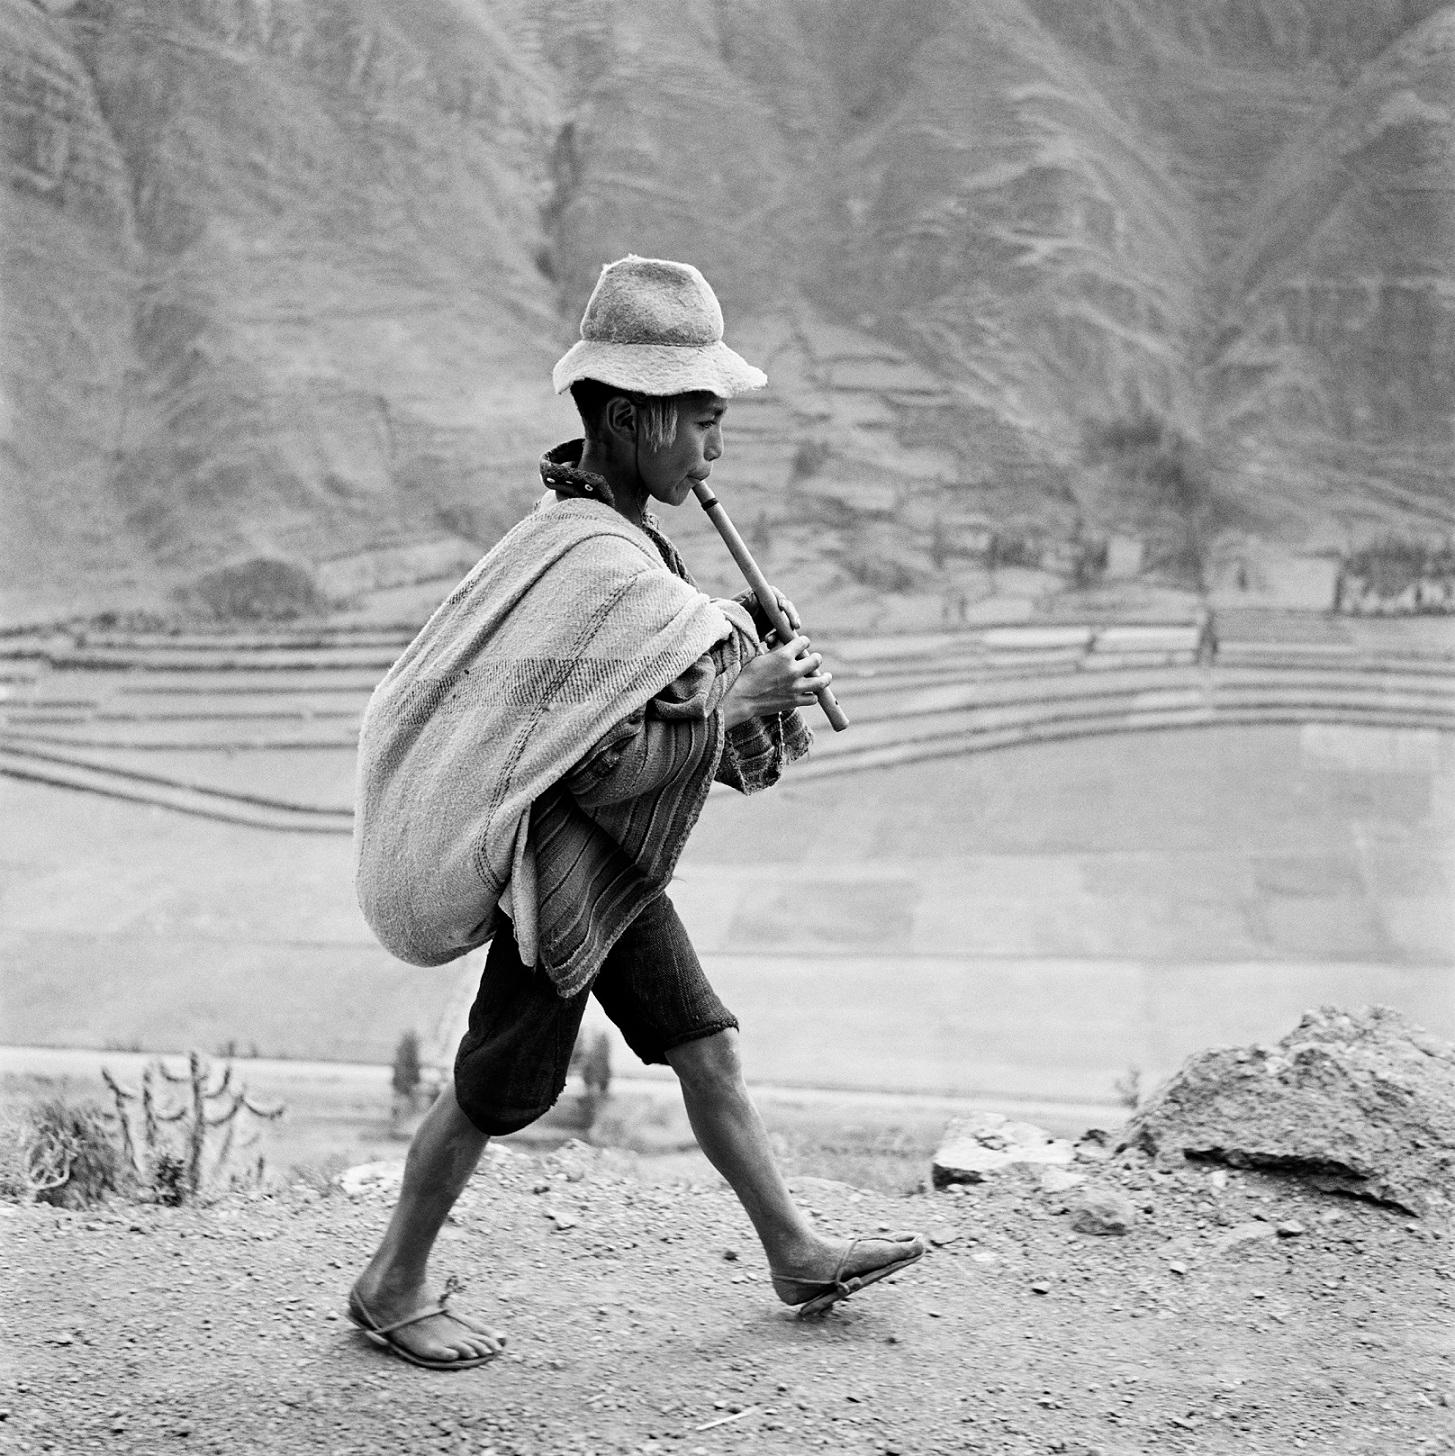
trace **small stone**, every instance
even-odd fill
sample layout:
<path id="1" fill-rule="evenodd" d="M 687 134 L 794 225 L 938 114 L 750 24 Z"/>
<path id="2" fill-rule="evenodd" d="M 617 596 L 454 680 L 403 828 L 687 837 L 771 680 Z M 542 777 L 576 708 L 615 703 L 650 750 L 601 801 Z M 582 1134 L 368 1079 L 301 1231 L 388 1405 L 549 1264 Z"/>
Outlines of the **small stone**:
<path id="1" fill-rule="evenodd" d="M 1273 1230 L 1268 1224 L 1254 1220 L 1238 1224 L 1213 1240 L 1213 1248 L 1219 1252 L 1228 1252 L 1236 1248 L 1272 1236 Z"/>
<path id="2" fill-rule="evenodd" d="M 1297 1237 L 1305 1233 L 1305 1225 L 1293 1220 L 1289 1220 L 1277 1225 L 1275 1229 L 1276 1235 L 1283 1238 L 1290 1238 Z"/>
<path id="3" fill-rule="evenodd" d="M 1076 1231 L 1101 1236 L 1126 1234 L 1136 1222 L 1136 1213 L 1129 1199 L 1124 1195 L 1111 1189 L 1096 1185 L 1088 1185 L 1077 1197 L 1072 1210 L 1072 1226 Z"/>
<path id="4" fill-rule="evenodd" d="M 961 1238 L 961 1231 L 951 1228 L 945 1227 L 930 1231 L 928 1236 L 931 1243 L 939 1247 L 943 1247 Z"/>

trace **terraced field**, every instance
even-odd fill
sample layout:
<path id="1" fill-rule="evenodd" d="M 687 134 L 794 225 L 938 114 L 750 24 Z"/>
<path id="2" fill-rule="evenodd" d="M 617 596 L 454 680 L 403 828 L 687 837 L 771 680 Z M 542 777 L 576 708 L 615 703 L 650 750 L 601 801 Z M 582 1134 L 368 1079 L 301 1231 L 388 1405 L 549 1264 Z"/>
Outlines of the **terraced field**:
<path id="1" fill-rule="evenodd" d="M 813 757 L 761 799 L 715 791 L 672 889 L 712 975 L 749 1029 L 754 1075 L 782 1084 L 1102 1102 L 1133 1064 L 1152 1077 L 1201 1044 L 1274 1036 L 1308 1003 L 1387 1000 L 1444 1035 L 1455 1035 L 1455 653 L 1449 624 L 1224 614 L 1215 662 L 1200 662 L 1191 622 L 1006 627 L 827 643 L 852 729 L 818 734 Z M 0 810 L 9 830 L 0 886 L 0 957 L 6 966 L 6 1040 L 65 1046 L 256 1046 L 262 1054 L 381 1061 L 407 1025 L 442 1055 L 472 990 L 474 964 L 421 973 L 397 964 L 373 943 L 351 898 L 348 845 L 355 733 L 369 689 L 404 643 L 403 631 L 234 637 L 13 637 L 3 662 Z"/>
<path id="2" fill-rule="evenodd" d="M 1433 730 L 1455 729 L 1455 625 L 1347 622 L 1274 613 L 1248 613 L 1224 618 L 1216 656 L 1199 655 L 1197 626 L 1189 623 L 992 627 L 828 644 L 854 727 L 845 735 L 820 732 L 813 757 L 794 777 L 807 780 L 1021 744 L 1171 728 L 1289 723 L 1336 723 Z M 367 694 L 409 639 L 406 630 L 371 629 L 238 635 L 34 634 L 0 644 L 0 773 L 279 830 L 349 834 L 351 829 L 352 752 Z"/>

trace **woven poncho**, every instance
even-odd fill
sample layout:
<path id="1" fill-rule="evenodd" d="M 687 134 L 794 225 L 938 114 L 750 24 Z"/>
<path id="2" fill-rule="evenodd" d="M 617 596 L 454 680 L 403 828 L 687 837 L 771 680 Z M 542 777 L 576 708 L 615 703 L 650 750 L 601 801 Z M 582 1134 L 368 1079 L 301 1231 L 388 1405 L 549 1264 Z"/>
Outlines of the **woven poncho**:
<path id="1" fill-rule="evenodd" d="M 650 896 L 664 889 L 706 796 L 723 747 L 721 692 L 759 647 L 750 616 L 738 603 L 710 599 L 666 567 L 655 543 L 610 506 L 591 499 L 568 499 L 529 516 L 509 532 L 444 602 L 379 685 L 366 710 L 360 738 L 355 838 L 356 886 L 365 917 L 386 949 L 414 965 L 440 965 L 491 938 L 507 885 L 516 939 L 525 963 L 539 962 L 565 996 L 588 985 L 610 946 Z M 661 789 L 629 802 L 584 810 L 561 787 L 563 779 L 615 726 L 650 703 L 656 712 L 689 720 L 693 730 L 681 738 L 682 770 Z M 684 701 L 653 702 L 710 651 L 722 681 Z"/>

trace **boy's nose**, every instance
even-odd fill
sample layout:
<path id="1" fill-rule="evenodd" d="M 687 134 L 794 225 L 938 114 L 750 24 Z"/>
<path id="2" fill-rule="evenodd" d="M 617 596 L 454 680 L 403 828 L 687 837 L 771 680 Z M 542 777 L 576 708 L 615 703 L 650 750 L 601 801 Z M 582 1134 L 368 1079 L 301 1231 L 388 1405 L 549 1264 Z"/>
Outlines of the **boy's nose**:
<path id="1" fill-rule="evenodd" d="M 723 451 L 723 439 L 721 427 L 715 427 L 708 432 L 704 448 L 704 457 L 709 463 L 721 457 Z"/>

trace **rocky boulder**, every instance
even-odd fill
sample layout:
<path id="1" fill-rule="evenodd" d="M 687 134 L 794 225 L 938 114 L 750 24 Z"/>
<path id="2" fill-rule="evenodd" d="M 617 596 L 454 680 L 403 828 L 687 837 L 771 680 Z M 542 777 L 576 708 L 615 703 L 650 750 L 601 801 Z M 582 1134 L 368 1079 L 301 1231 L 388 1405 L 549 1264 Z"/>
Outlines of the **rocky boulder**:
<path id="1" fill-rule="evenodd" d="M 1298 1026 L 1275 1045 L 1213 1049 L 1193 1057 L 1131 1118 L 1119 1144 L 1159 1156 L 1176 1155 L 1304 1176 L 1321 1188 L 1362 1197 L 1419 1215 L 1451 1213 L 1455 1203 L 1455 1047 L 1432 1036 L 1388 1008 L 1377 1006 L 1349 1013 L 1330 1006 L 1306 1013 Z"/>

